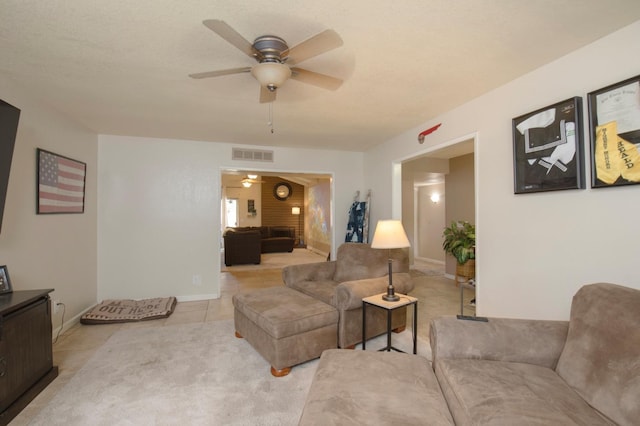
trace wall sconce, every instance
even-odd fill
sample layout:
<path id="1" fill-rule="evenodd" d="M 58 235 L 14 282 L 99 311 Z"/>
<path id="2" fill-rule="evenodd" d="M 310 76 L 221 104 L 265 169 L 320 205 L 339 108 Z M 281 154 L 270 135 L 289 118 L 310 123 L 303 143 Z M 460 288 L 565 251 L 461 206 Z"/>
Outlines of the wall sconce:
<path id="1" fill-rule="evenodd" d="M 256 174 L 247 174 L 247 177 L 250 179 L 257 179 L 258 175 Z"/>
<path id="2" fill-rule="evenodd" d="M 437 204 L 440 200 L 440 195 L 436 193 L 435 193 L 431 195 L 430 198 L 432 202 Z"/>

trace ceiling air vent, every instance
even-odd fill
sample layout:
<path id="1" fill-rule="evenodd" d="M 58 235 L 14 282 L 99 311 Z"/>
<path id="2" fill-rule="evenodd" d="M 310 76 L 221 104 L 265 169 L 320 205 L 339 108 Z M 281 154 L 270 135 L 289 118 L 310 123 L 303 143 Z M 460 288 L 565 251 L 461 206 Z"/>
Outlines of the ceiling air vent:
<path id="1" fill-rule="evenodd" d="M 270 162 L 274 161 L 274 151 L 248 149 L 234 148 L 232 150 L 232 160 L 255 161 Z"/>

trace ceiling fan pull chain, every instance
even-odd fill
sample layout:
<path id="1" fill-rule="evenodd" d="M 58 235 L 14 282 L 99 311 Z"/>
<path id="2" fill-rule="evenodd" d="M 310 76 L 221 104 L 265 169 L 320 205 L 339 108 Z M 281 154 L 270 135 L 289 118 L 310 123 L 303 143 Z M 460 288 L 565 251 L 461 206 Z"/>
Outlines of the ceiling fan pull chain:
<path id="1" fill-rule="evenodd" d="M 269 102 L 269 107 L 268 122 L 268 126 L 270 127 L 270 131 L 273 135 L 274 131 L 273 114 L 273 102 Z"/>

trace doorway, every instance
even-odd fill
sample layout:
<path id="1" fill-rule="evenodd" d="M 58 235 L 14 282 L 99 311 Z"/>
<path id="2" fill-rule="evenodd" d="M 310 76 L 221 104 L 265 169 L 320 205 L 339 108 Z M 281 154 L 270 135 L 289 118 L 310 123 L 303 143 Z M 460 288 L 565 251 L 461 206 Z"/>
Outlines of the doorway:
<path id="1" fill-rule="evenodd" d="M 221 200 L 222 198 L 221 213 L 221 237 L 229 228 L 242 227 L 292 227 L 295 231 L 297 244 L 295 249 L 301 249 L 321 255 L 324 260 L 330 255 L 334 243 L 333 180 L 333 173 L 303 173 L 268 171 L 257 169 L 221 169 Z M 281 195 L 276 189 L 282 186 L 288 187 L 287 195 Z M 220 249 L 224 251 L 224 244 L 222 240 Z"/>
<path id="2" fill-rule="evenodd" d="M 453 221 L 467 221 L 476 225 L 476 172 L 475 149 L 476 135 L 431 148 L 432 149 L 402 161 L 401 165 L 402 187 L 402 220 L 411 242 L 411 264 L 418 265 L 425 263 L 440 265 L 446 278 L 453 280 L 455 276 L 456 262 L 453 257 L 445 255 L 442 249 L 442 230 Z"/>
<path id="3" fill-rule="evenodd" d="M 225 227 L 229 228 L 233 228 L 238 227 L 239 218 L 238 207 L 238 199 L 226 199 L 225 210 Z"/>

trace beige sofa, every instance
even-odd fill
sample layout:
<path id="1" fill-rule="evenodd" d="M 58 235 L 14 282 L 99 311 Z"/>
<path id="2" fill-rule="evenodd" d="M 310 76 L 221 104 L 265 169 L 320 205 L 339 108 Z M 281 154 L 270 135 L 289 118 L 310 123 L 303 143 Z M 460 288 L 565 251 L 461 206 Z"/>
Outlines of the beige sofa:
<path id="1" fill-rule="evenodd" d="M 393 284 L 396 292 L 406 294 L 414 289 L 409 273 L 409 259 L 406 251 L 401 249 L 385 250 L 371 248 L 369 244 L 353 243 L 344 243 L 338 248 L 336 261 L 297 265 L 291 265 L 284 268 L 282 274 L 285 285 L 334 307 L 339 312 L 338 331 L 338 347 L 343 348 L 352 348 L 362 340 L 362 298 L 386 292 L 388 285 L 388 263 L 389 255 L 393 260 Z M 386 332 L 386 311 L 379 309 L 367 309 L 367 339 Z M 406 307 L 394 311 L 392 317 L 392 328 L 400 332 L 406 325 Z"/>
<path id="2" fill-rule="evenodd" d="M 426 359 L 404 354 L 370 353 L 359 351 L 339 351 L 344 354 L 334 362 L 333 350 L 323 352 L 300 421 L 300 425 L 323 424 L 406 424 L 507 425 L 640 425 L 640 290 L 603 283 L 584 286 L 574 295 L 569 322 L 489 318 L 487 323 L 459 320 L 454 317 L 440 317 L 431 322 L 431 342 L 434 370 L 416 366 L 416 358 L 426 365 Z M 333 375 L 334 370 L 344 371 L 352 368 L 358 373 L 345 378 Z M 434 377 L 443 393 L 433 393 Z M 386 363 L 393 375 L 375 366 Z M 444 403 L 452 416 L 448 419 L 442 412 Z M 414 404 L 408 405 L 398 401 L 407 396 Z M 416 382 L 425 383 L 421 391 Z"/>

